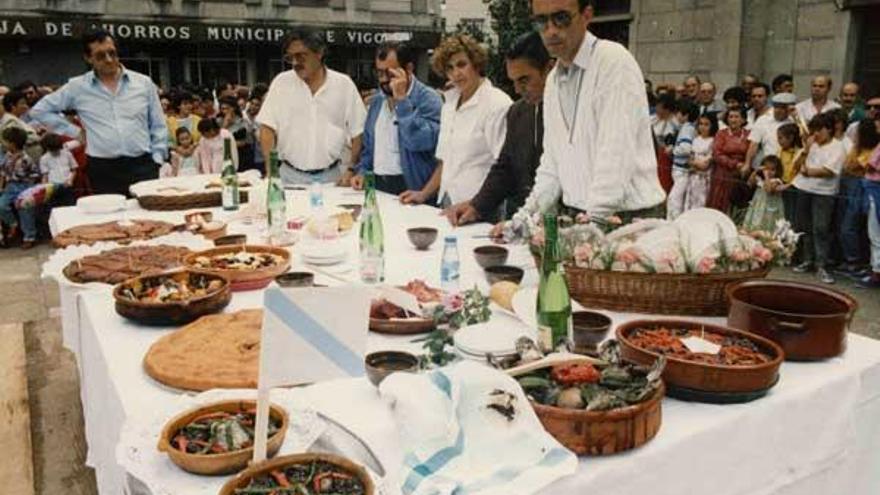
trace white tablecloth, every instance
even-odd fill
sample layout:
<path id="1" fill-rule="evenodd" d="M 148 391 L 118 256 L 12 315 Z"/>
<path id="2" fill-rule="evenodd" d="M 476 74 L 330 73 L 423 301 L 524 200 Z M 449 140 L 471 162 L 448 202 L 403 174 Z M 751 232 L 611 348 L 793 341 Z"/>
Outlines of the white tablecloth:
<path id="1" fill-rule="evenodd" d="M 577 474 L 553 484 L 545 493 L 595 493 L 628 494 L 646 492 L 657 494 L 712 493 L 722 495 L 880 494 L 880 364 L 880 342 L 852 335 L 845 356 L 820 363 L 784 363 L 780 384 L 766 397 L 749 404 L 717 406 L 665 399 L 663 425 L 656 439 L 638 450 L 607 458 L 582 458 Z M 129 416 L 180 394 L 151 380 L 142 370 L 142 357 L 152 342 L 171 330 L 136 326 L 117 316 L 107 292 L 89 291 L 78 294 L 73 314 L 65 307 L 64 319 L 73 318 L 78 339 L 89 465 L 95 467 L 101 494 L 123 493 L 126 474 L 116 462 L 114 454 L 121 427 Z M 400 455 L 393 423 L 375 391 L 364 378 L 323 383 L 308 388 L 308 405 L 342 421 L 374 447 L 386 466 L 394 466 Z M 384 196 L 381 205 L 386 230 L 388 279 L 395 284 L 419 277 L 437 285 L 442 239 L 427 253 L 414 251 L 404 236 L 406 227 L 432 225 L 451 231 L 433 208 L 399 206 Z M 468 251 L 483 242 L 470 236 L 486 233 L 486 225 L 457 229 L 461 246 L 463 284 L 486 284 Z M 415 349 L 409 338 L 370 335 L 368 349 Z M 53 219 L 53 229 L 97 221 L 61 209 Z M 237 293 L 227 311 L 260 306 L 260 291 Z M 512 255 L 512 264 L 531 264 L 523 248 Z M 610 313 L 616 325 L 637 315 Z M 357 199 L 332 190 L 338 203 Z M 534 283 L 535 273 L 530 270 L 526 283 Z M 332 279 L 319 277 L 319 282 L 338 283 Z M 356 279 L 356 269 L 344 277 Z"/>

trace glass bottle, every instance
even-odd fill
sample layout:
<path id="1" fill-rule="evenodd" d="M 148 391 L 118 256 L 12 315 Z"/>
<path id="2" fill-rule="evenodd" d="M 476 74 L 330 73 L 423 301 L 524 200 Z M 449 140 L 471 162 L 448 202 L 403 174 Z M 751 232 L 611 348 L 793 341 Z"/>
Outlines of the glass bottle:
<path id="1" fill-rule="evenodd" d="M 571 306 L 571 300 L 561 264 L 557 219 L 554 214 L 544 214 L 545 244 L 536 305 L 539 345 L 545 353 L 555 351 L 562 345 L 566 344 L 569 338 L 572 323 Z"/>

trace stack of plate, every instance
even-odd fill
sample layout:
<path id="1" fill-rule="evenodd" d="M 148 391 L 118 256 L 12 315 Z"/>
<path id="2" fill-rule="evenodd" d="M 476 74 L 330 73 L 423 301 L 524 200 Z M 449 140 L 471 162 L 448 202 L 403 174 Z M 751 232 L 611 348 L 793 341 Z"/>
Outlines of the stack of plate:
<path id="1" fill-rule="evenodd" d="M 330 265 L 335 265 L 343 262 L 348 258 L 348 253 L 343 244 L 336 242 L 323 242 L 318 241 L 314 242 L 301 243 L 301 250 L 302 260 L 308 264 L 325 266 Z"/>
<path id="2" fill-rule="evenodd" d="M 516 356 L 516 340 L 523 336 L 531 336 L 527 328 L 517 325 L 493 323 L 490 319 L 490 322 L 464 327 L 457 331 L 453 338 L 455 351 L 464 359 L 485 362 L 488 354 L 496 358 L 503 358 Z"/>

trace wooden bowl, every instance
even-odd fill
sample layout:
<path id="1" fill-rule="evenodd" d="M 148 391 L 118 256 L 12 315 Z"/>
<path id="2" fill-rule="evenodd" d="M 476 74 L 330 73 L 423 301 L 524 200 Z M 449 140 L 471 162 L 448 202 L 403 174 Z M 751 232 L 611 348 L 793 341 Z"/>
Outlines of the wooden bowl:
<path id="1" fill-rule="evenodd" d="M 252 478 L 266 474 L 277 469 L 282 469 L 290 465 L 309 463 L 315 461 L 331 463 L 344 469 L 358 478 L 364 486 L 366 495 L 375 495 L 376 490 L 372 479 L 363 467 L 343 457 L 330 454 L 306 453 L 279 457 L 254 465 L 239 473 L 222 487 L 218 495 L 235 495 L 235 490 L 245 487 Z"/>
<path id="2" fill-rule="evenodd" d="M 365 358 L 365 367 L 368 379 L 377 388 L 386 377 L 395 372 L 404 372 L 413 373 L 419 370 L 419 359 L 411 353 L 399 351 L 381 351 L 368 354 Z"/>
<path id="3" fill-rule="evenodd" d="M 639 320 L 626 323 L 616 329 L 616 338 L 620 342 L 621 356 L 626 360 L 647 366 L 653 365 L 659 354 L 634 346 L 628 338 L 636 329 L 663 326 L 669 328 L 704 328 L 706 331 L 749 339 L 772 358 L 770 362 L 758 365 L 742 366 L 728 366 L 700 363 L 667 356 L 667 362 L 663 375 L 663 380 L 670 388 L 674 387 L 695 391 L 727 394 L 766 391 L 777 382 L 780 366 L 784 358 L 784 353 L 778 345 L 767 339 L 756 335 L 726 327 L 685 320 L 660 319 L 656 320 Z"/>
<path id="4" fill-rule="evenodd" d="M 651 440 L 659 431 L 662 421 L 661 403 L 666 389 L 662 383 L 651 398 L 641 403 L 607 411 L 591 411 L 561 408 L 532 402 L 533 407 L 545 430 L 567 448 L 579 455 L 596 456 L 610 455 L 636 448 Z"/>
<path id="5" fill-rule="evenodd" d="M 123 317 L 148 325 L 179 325 L 191 322 L 202 316 L 219 312 L 231 301 L 231 285 L 228 279 L 223 276 L 212 272 L 185 269 L 166 273 L 146 275 L 130 279 L 115 286 L 113 290 L 116 312 Z M 205 295 L 182 301 L 167 302 L 159 303 L 135 301 L 123 296 L 122 291 L 136 281 L 142 282 L 147 280 L 174 276 L 182 273 L 190 277 L 199 276 L 222 281 L 222 287 Z"/>
<path id="6" fill-rule="evenodd" d="M 287 271 L 290 266 L 290 253 L 287 249 L 269 246 L 251 245 L 235 245 L 218 247 L 190 254 L 184 258 L 184 265 L 223 276 L 229 279 L 232 291 L 252 290 L 264 288 L 276 277 Z M 195 260 L 201 256 L 210 257 L 224 254 L 241 252 L 243 251 L 254 253 L 270 253 L 281 257 L 283 261 L 276 265 L 254 270 L 227 270 L 204 268 L 200 268 L 195 265 Z"/>
<path id="7" fill-rule="evenodd" d="M 507 249 L 501 246 L 493 245 L 486 245 L 478 247 L 473 250 L 474 256 L 479 266 L 484 269 L 496 266 L 504 265 L 507 261 L 509 253 Z"/>
<path id="8" fill-rule="evenodd" d="M 253 457 L 253 447 L 225 453 L 205 455 L 191 454 L 183 452 L 174 448 L 171 443 L 174 435 L 184 426 L 201 415 L 213 412 L 231 412 L 252 411 L 256 409 L 256 402 L 252 400 L 228 400 L 207 405 L 186 411 L 176 416 L 167 422 L 163 428 L 158 443 L 158 450 L 167 454 L 172 462 L 187 472 L 203 475 L 222 475 L 235 473 L 245 468 Z M 267 440 L 267 455 L 270 457 L 275 455 L 283 443 L 286 432 L 289 426 L 289 420 L 287 412 L 279 406 L 270 403 L 270 417 L 280 421 L 281 425 L 278 431 Z"/>

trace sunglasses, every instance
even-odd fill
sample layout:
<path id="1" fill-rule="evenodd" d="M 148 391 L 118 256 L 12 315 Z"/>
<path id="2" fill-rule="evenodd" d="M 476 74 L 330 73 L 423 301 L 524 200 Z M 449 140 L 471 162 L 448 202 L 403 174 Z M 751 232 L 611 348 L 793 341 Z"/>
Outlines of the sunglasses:
<path id="1" fill-rule="evenodd" d="M 868 105 L 867 104 L 866 109 L 871 110 L 880 111 L 880 104 L 876 104 L 878 105 Z"/>
<path id="2" fill-rule="evenodd" d="M 569 11 L 562 10 L 546 15 L 536 15 L 531 17 L 531 22 L 535 30 L 541 32 L 545 30 L 549 22 L 552 22 L 553 26 L 558 29 L 564 29 L 570 26 L 576 13 L 573 13 Z"/>

